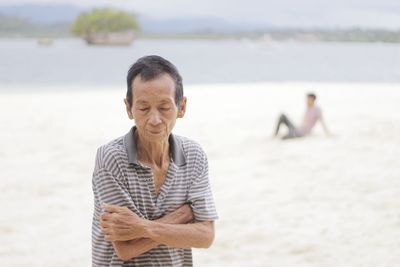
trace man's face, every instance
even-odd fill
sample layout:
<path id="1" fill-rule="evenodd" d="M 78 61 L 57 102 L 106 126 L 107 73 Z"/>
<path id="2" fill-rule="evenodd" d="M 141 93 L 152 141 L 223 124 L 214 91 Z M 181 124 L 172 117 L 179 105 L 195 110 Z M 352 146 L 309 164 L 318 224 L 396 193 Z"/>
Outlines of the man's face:
<path id="1" fill-rule="evenodd" d="M 307 100 L 307 106 L 310 107 L 314 106 L 315 100 L 313 97 L 309 97 L 308 95 Z"/>
<path id="2" fill-rule="evenodd" d="M 135 77 L 132 83 L 133 93 L 133 102 L 131 108 L 126 101 L 128 115 L 130 118 L 134 118 L 138 133 L 140 138 L 150 142 L 157 142 L 167 140 L 175 124 L 177 118 L 180 118 L 184 116 L 186 105 L 186 98 L 183 99 L 181 103 L 181 109 L 178 110 L 175 100 L 175 81 L 167 74 L 163 74 L 150 81 L 143 81 L 140 76 Z"/>

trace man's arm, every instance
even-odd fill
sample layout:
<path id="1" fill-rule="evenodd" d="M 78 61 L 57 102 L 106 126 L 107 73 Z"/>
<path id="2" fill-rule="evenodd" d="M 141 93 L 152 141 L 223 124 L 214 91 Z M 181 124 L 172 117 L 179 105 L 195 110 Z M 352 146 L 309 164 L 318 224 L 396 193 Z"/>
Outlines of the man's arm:
<path id="1" fill-rule="evenodd" d="M 321 120 L 321 123 L 325 133 L 327 136 L 330 136 L 331 134 L 323 120 Z"/>
<path id="2" fill-rule="evenodd" d="M 322 116 L 321 115 L 320 119 L 319 119 L 322 126 L 326 135 L 329 136 L 331 135 L 330 131 L 328 129 Z"/>
<path id="3" fill-rule="evenodd" d="M 115 251 L 118 257 L 123 261 L 127 261 L 140 255 L 160 245 L 160 243 L 148 238 L 139 238 L 139 239 L 124 241 L 113 241 L 112 243 Z M 166 215 L 161 218 L 156 220 L 157 222 L 169 224 L 183 224 L 190 223 L 193 219 L 193 214 L 191 209 L 189 205 L 185 204 L 173 212 Z"/>
<path id="4" fill-rule="evenodd" d="M 198 222 L 190 224 L 171 224 L 163 222 L 152 221 L 141 218 L 127 208 L 105 204 L 104 208 L 106 212 L 101 217 L 102 223 L 101 221 L 102 230 L 105 235 L 105 239 L 111 241 L 131 240 L 141 238 L 148 238 L 160 244 L 164 244 L 172 247 L 187 248 L 194 247 L 205 248 L 210 246 L 214 238 L 214 227 L 213 222 L 210 221 Z"/>
<path id="5" fill-rule="evenodd" d="M 198 222 L 191 224 L 181 225 L 183 224 L 167 224 L 158 222 L 146 221 L 144 229 L 144 235 L 149 238 L 163 244 L 174 247 L 185 248 L 190 248 L 194 247 L 199 248 L 206 248 L 210 247 L 214 239 L 214 223 L 211 221 L 202 222 Z"/>
<path id="6" fill-rule="evenodd" d="M 206 248 L 210 247 L 214 239 L 214 222 L 218 217 L 215 207 L 208 176 L 208 163 L 206 154 L 200 146 L 196 144 L 192 144 L 197 147 L 195 169 L 194 177 L 188 191 L 187 201 L 189 202 L 196 222 L 191 224 L 183 225 L 170 225 L 141 219 L 143 223 L 144 236 L 163 244 L 174 247 L 187 248 L 195 247 L 200 248 Z"/>
<path id="7" fill-rule="evenodd" d="M 329 136 L 331 135 L 330 130 L 329 132 L 328 128 L 325 123 L 324 118 L 322 114 L 322 112 L 323 111 L 319 110 L 319 120 L 321 124 L 326 135 Z"/>

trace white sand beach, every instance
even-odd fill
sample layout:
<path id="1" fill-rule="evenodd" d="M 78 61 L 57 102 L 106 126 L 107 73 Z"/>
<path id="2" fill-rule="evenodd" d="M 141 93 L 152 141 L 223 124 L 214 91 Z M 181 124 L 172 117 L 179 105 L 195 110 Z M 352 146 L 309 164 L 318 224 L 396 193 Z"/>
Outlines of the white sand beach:
<path id="1" fill-rule="evenodd" d="M 175 132 L 199 141 L 209 155 L 210 176 L 220 218 L 216 225 L 216 237 L 214 245 L 209 250 L 194 250 L 195 266 L 281 267 L 285 266 L 308 267 L 394 267 L 400 264 L 400 85 L 382 84 L 298 83 L 261 83 L 251 84 L 186 86 L 185 93 L 188 97 L 188 110 L 184 119 L 178 121 Z M 133 123 L 127 118 L 123 104 L 125 88 L 65 88 L 53 92 L 48 88 L 40 92 L 31 89 L 0 92 L 0 206 L 0 266 L 76 267 L 91 266 L 90 242 L 92 206 L 91 176 L 97 147 L 126 133 Z M 316 127 L 311 137 L 295 140 L 283 141 L 271 138 L 278 114 L 284 111 L 294 122 L 300 122 L 305 106 L 305 94 L 309 90 L 317 93 L 327 125 L 335 136 L 326 138 L 320 126 Z"/>

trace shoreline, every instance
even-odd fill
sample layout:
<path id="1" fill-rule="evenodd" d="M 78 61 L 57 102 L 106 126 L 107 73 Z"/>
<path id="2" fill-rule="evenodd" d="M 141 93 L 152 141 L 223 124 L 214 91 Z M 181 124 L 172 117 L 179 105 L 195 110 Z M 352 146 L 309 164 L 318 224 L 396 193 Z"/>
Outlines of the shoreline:
<path id="1" fill-rule="evenodd" d="M 136 39 L 143 40 L 210 40 L 214 41 L 223 40 L 245 40 L 260 41 L 272 43 L 288 42 L 311 43 L 375 43 L 396 44 L 400 44 L 400 34 L 399 30 L 379 29 L 366 28 L 366 29 L 355 28 L 341 29 L 342 28 L 334 29 L 308 29 L 285 28 L 281 29 L 261 29 L 257 31 L 227 32 L 210 32 L 166 33 L 140 33 Z M 0 33 L 0 39 L 34 39 L 47 38 L 55 40 L 60 39 L 82 39 L 66 32 L 57 33 L 51 32 L 39 32 L 31 34 L 17 32 L 12 34 L 6 33 Z"/>
<path id="2" fill-rule="evenodd" d="M 335 82 L 323 81 L 319 82 L 297 81 L 287 81 L 277 82 L 249 82 L 227 83 L 200 83 L 184 84 L 184 89 L 189 88 L 195 89 L 196 88 L 213 88 L 217 90 L 225 88 L 239 89 L 243 87 L 262 88 L 266 90 L 276 87 L 288 88 L 292 87 L 294 91 L 300 87 L 342 88 L 350 87 L 362 89 L 363 88 L 369 88 L 371 89 L 377 86 L 382 86 L 386 88 L 396 88 L 400 87 L 400 82 Z M 67 93 L 76 93 L 85 92 L 89 93 L 98 90 L 103 92 L 110 91 L 119 91 L 126 92 L 126 86 L 108 85 L 95 85 L 91 84 L 85 85 L 66 85 L 54 84 L 32 85 L 34 86 L 26 85 L 14 85 L 0 84 L 0 94 L 17 94 L 24 93 L 35 94 L 48 93 L 52 94 Z M 27 89 L 27 87 L 33 87 L 33 89 Z"/>

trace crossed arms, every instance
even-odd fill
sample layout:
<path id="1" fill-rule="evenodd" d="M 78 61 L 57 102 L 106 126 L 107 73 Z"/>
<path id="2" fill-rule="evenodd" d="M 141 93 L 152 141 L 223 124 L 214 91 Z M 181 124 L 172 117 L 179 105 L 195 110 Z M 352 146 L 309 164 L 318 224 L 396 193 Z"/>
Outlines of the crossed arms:
<path id="1" fill-rule="evenodd" d="M 111 241 L 117 256 L 123 261 L 127 261 L 140 255 L 160 245 L 179 248 L 188 248 L 192 247 L 207 248 L 212 244 L 214 237 L 214 220 L 217 216 L 213 202 L 209 184 L 207 162 L 204 154 L 203 167 L 197 170 L 195 179 L 191 183 L 187 195 L 187 201 L 190 205 L 186 204 L 156 220 L 148 220 L 136 206 L 124 181 L 120 176 L 118 168 L 111 168 L 116 164 L 113 154 L 104 152 L 104 146 L 98 150 L 96 157 L 96 163 L 92 181 L 97 216 L 95 225 L 100 227 L 106 241 Z M 100 203 L 109 203 L 102 205 L 103 213 L 100 209 Z"/>
<path id="2" fill-rule="evenodd" d="M 104 213 L 100 217 L 100 222 L 101 228 L 106 240 L 111 241 L 118 257 L 123 261 L 127 261 L 144 253 L 162 244 L 173 247 L 186 248 L 194 247 L 201 248 L 207 248 L 212 244 L 214 237 L 214 225 L 212 221 L 197 222 L 191 223 L 193 220 L 193 212 L 187 203 L 176 210 L 155 221 L 148 220 L 141 218 L 135 213 L 126 207 L 122 207 L 114 205 L 103 204 Z"/>

